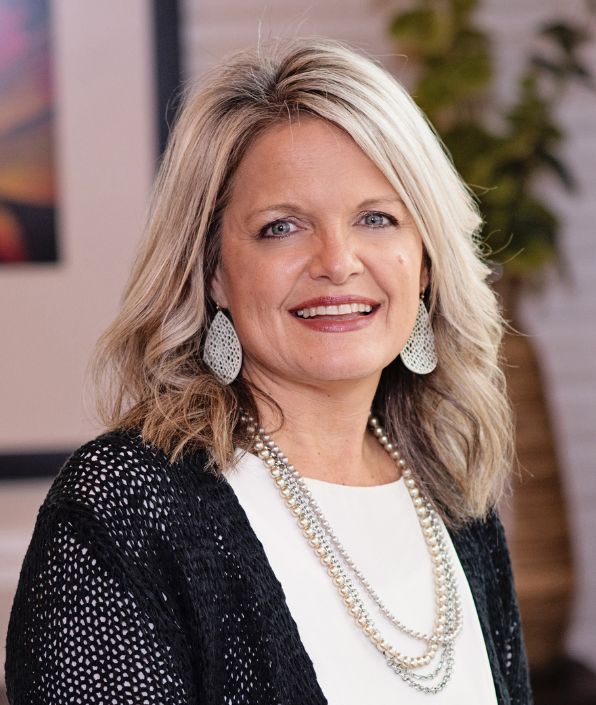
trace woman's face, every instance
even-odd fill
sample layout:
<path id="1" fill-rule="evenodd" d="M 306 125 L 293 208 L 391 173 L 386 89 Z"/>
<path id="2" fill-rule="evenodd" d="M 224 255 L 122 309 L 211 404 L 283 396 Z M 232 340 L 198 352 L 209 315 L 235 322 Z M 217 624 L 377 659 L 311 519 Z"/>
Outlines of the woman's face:
<path id="1" fill-rule="evenodd" d="M 345 132 L 328 122 L 310 116 L 296 124 L 280 124 L 269 129 L 254 142 L 239 165 L 233 181 L 230 201 L 222 216 L 221 257 L 212 284 L 212 297 L 220 307 L 229 309 L 244 351 L 244 375 L 253 380 L 265 378 L 309 384 L 369 378 L 378 381 L 381 370 L 399 355 L 414 325 L 421 290 L 427 285 L 421 238 L 406 208 L 382 173 Z"/>

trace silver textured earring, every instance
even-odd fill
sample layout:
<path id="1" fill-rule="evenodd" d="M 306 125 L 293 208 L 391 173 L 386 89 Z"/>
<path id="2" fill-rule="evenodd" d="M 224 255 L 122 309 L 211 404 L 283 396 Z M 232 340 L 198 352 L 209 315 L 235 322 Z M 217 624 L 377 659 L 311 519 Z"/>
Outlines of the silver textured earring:
<path id="1" fill-rule="evenodd" d="M 229 385 L 239 374 L 242 363 L 242 348 L 233 324 L 219 308 L 209 327 L 205 340 L 203 354 L 204 361 L 223 384 Z"/>
<path id="2" fill-rule="evenodd" d="M 431 372 L 436 368 L 438 360 L 435 345 L 434 334 L 431 326 L 430 319 L 423 300 L 421 296 L 414 326 L 405 346 L 400 354 L 403 363 L 410 371 L 420 374 L 427 374 Z"/>

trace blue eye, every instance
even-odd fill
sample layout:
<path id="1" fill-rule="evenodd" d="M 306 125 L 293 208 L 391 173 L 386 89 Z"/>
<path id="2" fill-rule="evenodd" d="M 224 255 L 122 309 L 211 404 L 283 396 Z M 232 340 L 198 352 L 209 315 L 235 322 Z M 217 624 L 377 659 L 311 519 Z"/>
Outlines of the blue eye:
<path id="1" fill-rule="evenodd" d="M 374 228 L 382 228 L 389 226 L 380 222 L 384 217 L 389 222 L 388 224 L 393 226 L 397 225 L 397 220 L 392 216 L 384 213 L 378 212 L 370 212 L 363 215 L 363 217 L 368 218 L 372 217 L 377 219 L 377 223 L 369 224 Z"/>
<path id="2" fill-rule="evenodd" d="M 292 234 L 292 231 L 280 229 L 280 226 L 287 226 L 292 225 L 291 221 L 283 219 L 279 219 L 270 223 L 269 223 L 259 230 L 259 238 L 267 238 L 280 239 L 288 236 Z M 266 234 L 271 229 L 272 234 Z"/>

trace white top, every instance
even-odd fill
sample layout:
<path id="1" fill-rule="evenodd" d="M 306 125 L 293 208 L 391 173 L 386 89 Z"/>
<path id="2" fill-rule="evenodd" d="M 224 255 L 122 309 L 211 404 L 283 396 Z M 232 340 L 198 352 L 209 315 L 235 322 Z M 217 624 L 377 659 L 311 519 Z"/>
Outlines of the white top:
<path id="1" fill-rule="evenodd" d="M 274 572 L 281 584 L 304 646 L 312 661 L 320 687 L 331 705 L 361 705 L 368 702 L 377 705 L 415 704 L 493 705 L 497 703 L 488 657 L 470 589 L 448 534 L 447 541 L 452 556 L 462 602 L 463 628 L 456 641 L 454 669 L 450 681 L 440 693 L 431 696 L 417 691 L 403 682 L 387 665 L 384 657 L 366 637 L 348 612 L 328 574 L 286 505 L 262 460 L 250 453 L 244 453 L 235 469 L 228 472 L 226 476 L 263 547 Z M 432 630 L 434 615 L 432 565 L 411 499 L 402 479 L 384 485 L 361 487 L 344 485 L 304 478 L 333 529 L 351 557 L 392 613 L 408 626 L 427 633 Z M 363 598 L 382 635 L 399 650 L 410 655 L 420 654 L 422 645 L 396 629 L 383 615 L 367 594 L 362 591 Z"/>

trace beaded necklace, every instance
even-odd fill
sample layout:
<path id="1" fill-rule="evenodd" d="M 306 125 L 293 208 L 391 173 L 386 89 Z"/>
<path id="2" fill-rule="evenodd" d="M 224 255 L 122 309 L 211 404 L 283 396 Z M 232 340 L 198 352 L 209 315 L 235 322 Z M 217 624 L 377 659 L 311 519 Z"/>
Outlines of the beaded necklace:
<path id="1" fill-rule="evenodd" d="M 417 485 L 411 469 L 407 467 L 395 445 L 390 441 L 376 417 L 369 416 L 370 429 L 400 470 L 416 511 L 433 567 L 435 602 L 435 619 L 432 633 L 426 634 L 410 628 L 397 618 L 382 601 L 365 576 L 357 567 L 336 535 L 298 470 L 290 463 L 277 444 L 263 428 L 257 428 L 255 419 L 244 413 L 242 419 L 253 438 L 253 450 L 262 459 L 287 506 L 295 517 L 307 540 L 326 569 L 348 611 L 365 635 L 384 656 L 387 664 L 406 684 L 424 693 L 433 694 L 440 692 L 447 684 L 452 674 L 454 661 L 454 642 L 462 627 L 462 614 L 455 576 L 445 537 L 444 528 L 437 513 Z M 353 576 L 395 628 L 421 642 L 424 646 L 422 653 L 412 656 L 401 653 L 381 634 L 363 601 L 361 594 L 349 573 Z"/>

